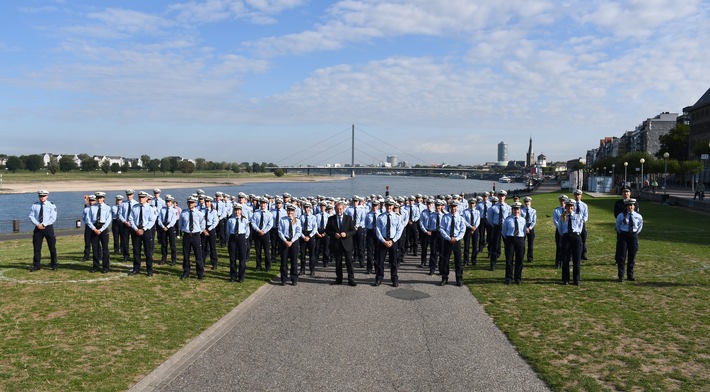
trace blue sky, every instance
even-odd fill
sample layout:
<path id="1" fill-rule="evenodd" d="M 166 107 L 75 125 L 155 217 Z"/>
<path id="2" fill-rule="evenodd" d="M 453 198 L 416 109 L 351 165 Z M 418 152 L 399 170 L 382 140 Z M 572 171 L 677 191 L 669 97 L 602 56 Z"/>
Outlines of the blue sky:
<path id="1" fill-rule="evenodd" d="M 120 1 L 29 0 L 0 2 L 0 153 L 19 155 L 43 152 L 162 157 L 172 155 L 228 162 L 265 161 L 283 165 L 350 162 L 347 142 L 352 124 L 356 126 L 356 163 L 368 164 L 392 154 L 411 163 L 475 164 L 495 160 L 498 142 L 509 143 L 509 159 L 523 160 L 532 135 L 535 154 L 545 153 L 549 160 L 566 160 L 582 156 L 605 136 L 619 136 L 662 111 L 681 112 L 683 107 L 694 104 L 710 86 L 710 49 L 710 3 L 697 0 L 566 1 L 510 0 L 504 2 L 451 0 L 445 2 L 373 0 L 317 1 L 294 0 Z M 309 147 L 332 136 L 331 142 Z"/>

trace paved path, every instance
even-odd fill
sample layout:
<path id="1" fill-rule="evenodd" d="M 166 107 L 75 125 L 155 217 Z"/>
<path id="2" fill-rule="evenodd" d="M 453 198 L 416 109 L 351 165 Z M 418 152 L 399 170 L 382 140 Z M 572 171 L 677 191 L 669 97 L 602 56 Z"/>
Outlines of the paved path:
<path id="1" fill-rule="evenodd" d="M 302 276 L 297 286 L 265 285 L 216 324 L 133 387 L 131 391 L 212 391 L 235 390 L 258 391 L 366 390 L 403 391 L 548 391 L 546 387 L 498 329 L 466 287 L 438 286 L 439 276 L 430 276 L 411 259 L 401 267 L 399 289 L 387 284 L 372 288 L 373 275 L 356 274 L 357 287 L 327 285 L 334 279 L 333 267 L 320 268 L 316 277 Z"/>

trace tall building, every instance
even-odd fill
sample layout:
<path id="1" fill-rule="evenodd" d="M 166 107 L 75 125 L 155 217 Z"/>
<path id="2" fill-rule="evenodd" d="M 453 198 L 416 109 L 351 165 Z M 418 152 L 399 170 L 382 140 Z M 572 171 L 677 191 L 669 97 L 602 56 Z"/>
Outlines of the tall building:
<path id="1" fill-rule="evenodd" d="M 507 162 L 508 160 L 507 155 L 508 157 L 508 145 L 501 141 L 498 145 L 498 162 Z"/>
<path id="2" fill-rule="evenodd" d="M 529 146 L 528 151 L 526 155 L 526 167 L 531 167 L 535 165 L 535 157 L 533 152 L 532 139 L 530 136 Z"/>
<path id="3" fill-rule="evenodd" d="M 397 167 L 398 163 L 397 155 L 393 155 L 391 156 L 387 156 L 386 158 L 386 162 L 390 164 L 392 168 L 393 167 Z"/>
<path id="4" fill-rule="evenodd" d="M 687 114 L 690 120 L 689 141 L 689 159 L 698 159 L 695 152 L 697 146 L 710 142 L 710 89 L 708 89 L 700 99 L 692 106 L 683 108 L 683 112 Z"/>

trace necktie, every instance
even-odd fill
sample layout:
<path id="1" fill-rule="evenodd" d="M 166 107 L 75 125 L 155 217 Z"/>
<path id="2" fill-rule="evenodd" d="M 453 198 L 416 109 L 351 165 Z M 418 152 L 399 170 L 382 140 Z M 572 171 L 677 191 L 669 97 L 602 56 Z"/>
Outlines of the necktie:
<path id="1" fill-rule="evenodd" d="M 290 218 L 289 221 L 289 236 L 288 240 L 291 241 L 293 237 L 293 222 Z"/>
<path id="2" fill-rule="evenodd" d="M 280 220 L 280 209 L 277 209 L 276 220 L 277 224 L 276 222 L 277 225 Z"/>
<path id="3" fill-rule="evenodd" d="M 42 224 L 44 216 L 43 207 L 44 207 L 44 203 L 39 204 L 41 205 L 39 212 L 38 220 L 40 224 Z"/>
<path id="4" fill-rule="evenodd" d="M 500 205 L 499 206 L 499 210 L 498 208 L 499 216 L 498 225 L 502 225 L 503 217 L 503 208 L 502 204 Z"/>
<path id="5" fill-rule="evenodd" d="M 235 234 L 237 235 L 241 234 L 239 232 L 239 225 L 241 218 L 237 217 L 236 220 L 236 227 Z"/>
<path id="6" fill-rule="evenodd" d="M 104 223 L 100 220 L 102 220 L 102 204 L 99 204 L 97 218 L 96 216 L 96 221 L 100 223 Z"/>
<path id="7" fill-rule="evenodd" d="M 436 224 L 436 230 L 438 231 L 440 228 L 440 215 L 437 211 L 436 215 L 437 213 Z"/>
<path id="8" fill-rule="evenodd" d="M 579 214 L 580 212 L 580 204 L 578 200 L 576 203 L 576 213 Z"/>
<path id="9" fill-rule="evenodd" d="M 166 227 L 169 221 L 169 216 L 170 212 L 169 208 L 166 207 L 165 210 L 163 223 Z"/>
<path id="10" fill-rule="evenodd" d="M 189 212 L 189 229 L 190 233 L 193 233 L 194 231 L 194 227 L 193 212 L 191 209 Z"/>
<path id="11" fill-rule="evenodd" d="M 356 225 L 357 225 L 357 207 L 355 207 L 357 206 L 353 207 L 353 220 Z"/>
<path id="12" fill-rule="evenodd" d="M 516 217 L 514 217 L 514 227 L 515 231 L 514 232 L 514 236 L 517 237 L 519 236 L 519 227 L 518 218 Z"/>
<path id="13" fill-rule="evenodd" d="M 392 238 L 391 235 L 391 231 L 390 227 L 391 223 L 391 218 L 389 213 L 387 214 L 386 231 L 386 240 L 390 240 Z"/>
<path id="14" fill-rule="evenodd" d="M 452 213 L 451 218 L 452 216 L 451 222 L 450 233 L 450 237 L 453 238 L 454 236 L 455 218 L 455 217 Z"/>
<path id="15" fill-rule="evenodd" d="M 487 204 L 485 200 L 483 203 L 483 212 L 484 218 L 487 214 Z"/>
<path id="16" fill-rule="evenodd" d="M 324 221 L 325 215 L 323 212 L 321 215 L 321 219 L 320 228 L 323 229 L 324 229 Z"/>
<path id="17" fill-rule="evenodd" d="M 140 208 L 139 219 L 138 224 L 138 228 L 141 229 L 143 228 L 143 205 L 141 205 Z"/>
<path id="18" fill-rule="evenodd" d="M 156 196 L 155 202 L 155 206 L 157 209 L 158 205 L 158 199 Z"/>
<path id="19" fill-rule="evenodd" d="M 338 227 L 339 231 L 343 232 L 342 231 L 342 217 L 340 216 L 338 216 Z"/>
<path id="20" fill-rule="evenodd" d="M 132 212 L 132 205 L 129 199 L 127 206 L 127 211 L 126 220 L 129 220 L 131 216 Z"/>
<path id="21" fill-rule="evenodd" d="M 628 226 L 628 232 L 631 233 L 633 232 L 633 220 L 632 215 L 633 214 L 629 213 Z"/>
<path id="22" fill-rule="evenodd" d="M 567 216 L 568 222 L 567 233 L 571 234 L 573 232 L 572 228 L 571 215 L 569 215 Z"/>
<path id="23" fill-rule="evenodd" d="M 473 217 L 473 210 L 471 210 L 469 211 L 470 219 L 470 223 L 473 228 L 473 222 L 474 224 Z"/>
<path id="24" fill-rule="evenodd" d="M 263 223 L 264 213 L 264 212 L 265 211 L 261 210 L 260 215 L 259 223 L 259 227 L 262 231 L 264 227 Z"/>

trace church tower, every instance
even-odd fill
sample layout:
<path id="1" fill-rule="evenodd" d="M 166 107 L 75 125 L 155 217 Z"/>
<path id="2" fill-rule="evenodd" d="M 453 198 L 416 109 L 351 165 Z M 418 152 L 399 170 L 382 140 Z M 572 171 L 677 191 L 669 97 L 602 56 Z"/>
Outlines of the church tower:
<path id="1" fill-rule="evenodd" d="M 532 137 L 530 137 L 529 143 L 529 147 L 528 151 L 526 155 L 526 167 L 533 167 L 535 164 L 535 159 L 533 151 L 532 142 Z"/>

